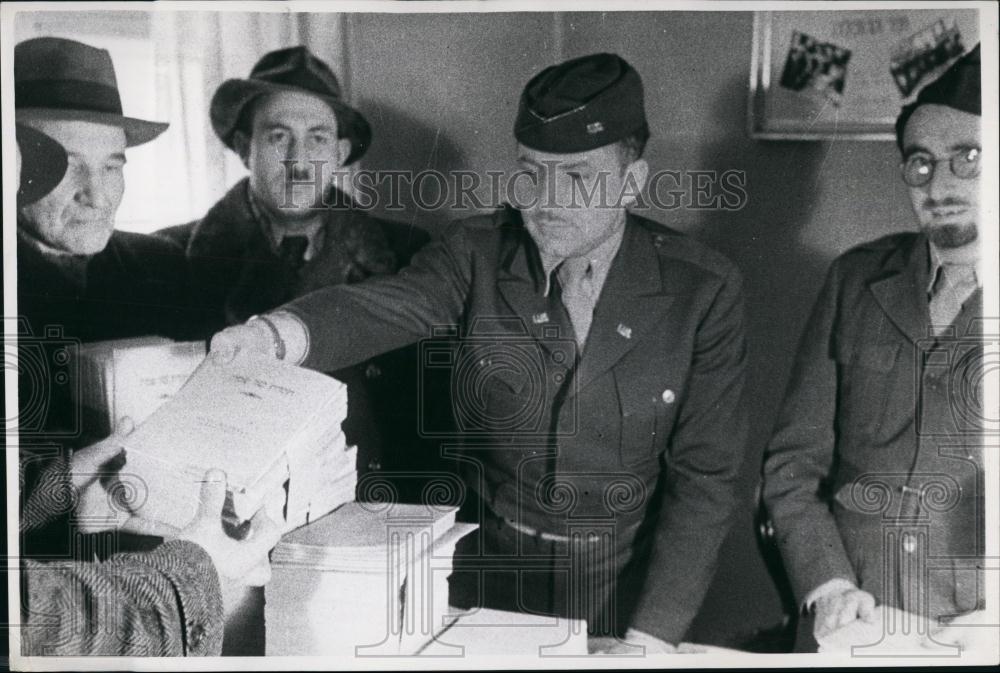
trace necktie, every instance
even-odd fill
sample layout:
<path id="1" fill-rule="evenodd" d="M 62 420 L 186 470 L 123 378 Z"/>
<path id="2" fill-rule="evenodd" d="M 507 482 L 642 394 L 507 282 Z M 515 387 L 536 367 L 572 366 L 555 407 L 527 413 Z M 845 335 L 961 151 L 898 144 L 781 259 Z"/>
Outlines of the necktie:
<path id="1" fill-rule="evenodd" d="M 578 344 L 582 352 L 585 345 L 593 317 L 594 304 L 593 289 L 593 269 L 590 260 L 586 258 L 568 258 L 560 266 L 558 271 L 561 287 L 561 299 L 571 319 Z"/>
<path id="2" fill-rule="evenodd" d="M 304 256 L 305 252 L 308 247 L 309 239 L 304 236 L 293 235 L 293 236 L 284 236 L 279 247 L 279 257 L 286 266 L 297 271 L 305 264 Z"/>
<path id="3" fill-rule="evenodd" d="M 968 265 L 946 265 L 940 267 L 938 275 L 929 304 L 931 324 L 936 336 L 943 334 L 952 324 L 962 309 L 963 304 L 975 291 L 978 285 L 974 266 Z"/>

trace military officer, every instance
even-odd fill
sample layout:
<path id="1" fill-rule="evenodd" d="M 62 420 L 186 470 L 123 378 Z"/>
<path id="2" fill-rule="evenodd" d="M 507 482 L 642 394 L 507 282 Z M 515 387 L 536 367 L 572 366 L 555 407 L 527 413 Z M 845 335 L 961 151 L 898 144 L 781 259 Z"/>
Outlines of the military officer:
<path id="1" fill-rule="evenodd" d="M 896 125 L 903 180 L 909 191 L 919 231 L 895 234 L 855 247 L 834 261 L 801 343 L 786 399 L 764 461 L 764 496 L 790 578 L 800 601 L 815 611 L 814 633 L 818 638 L 857 619 L 875 620 L 877 605 L 896 607 L 927 619 L 924 633 L 934 632 L 943 621 L 964 620 L 983 607 L 982 397 L 974 391 L 981 373 L 982 280 L 978 217 L 981 106 L 979 47 L 922 90 L 915 102 L 903 108 Z M 937 636 L 941 640 L 961 641 L 976 630 L 964 629 Z"/>
<path id="2" fill-rule="evenodd" d="M 514 129 L 520 170 L 513 181 L 516 206 L 456 224 L 396 276 L 318 290 L 249 322 L 217 333 L 211 345 L 215 358 L 262 354 L 318 369 L 333 369 L 430 336 L 441 326 L 457 325 L 460 337 L 455 351 L 426 353 L 425 366 L 453 367 L 452 406 L 463 434 L 464 479 L 481 528 L 459 546 L 451 603 L 586 618 L 592 636 L 619 637 L 605 652 L 639 645 L 666 652 L 682 639 L 705 595 L 734 505 L 734 484 L 744 453 L 747 420 L 741 402 L 745 357 L 741 278 L 730 262 L 684 235 L 628 211 L 650 170 L 642 155 L 649 134 L 639 73 L 620 56 L 603 53 L 573 59 L 540 71 L 524 88 Z"/>

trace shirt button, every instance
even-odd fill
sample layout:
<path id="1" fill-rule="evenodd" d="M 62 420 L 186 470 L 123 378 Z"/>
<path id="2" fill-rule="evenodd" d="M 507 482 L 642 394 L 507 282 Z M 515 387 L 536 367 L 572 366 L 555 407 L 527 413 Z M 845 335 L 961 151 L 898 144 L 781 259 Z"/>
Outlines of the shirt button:
<path id="1" fill-rule="evenodd" d="M 666 404 L 672 404 L 675 400 L 676 397 L 674 391 L 667 389 L 663 391 L 661 397 L 662 401 Z"/>

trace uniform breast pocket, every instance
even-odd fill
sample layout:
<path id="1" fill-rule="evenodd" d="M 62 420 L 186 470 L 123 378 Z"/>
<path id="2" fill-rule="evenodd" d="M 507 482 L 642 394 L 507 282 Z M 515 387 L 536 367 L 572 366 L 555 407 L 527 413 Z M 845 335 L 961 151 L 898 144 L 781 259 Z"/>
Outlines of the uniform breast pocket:
<path id="1" fill-rule="evenodd" d="M 893 391 L 900 348 L 899 344 L 861 344 L 852 351 L 838 354 L 838 368 L 840 373 L 839 426 L 842 433 L 851 434 L 859 433 L 867 437 L 879 436 L 892 396 L 901 391 Z"/>
<path id="2" fill-rule="evenodd" d="M 640 376 L 631 376 L 626 372 L 615 372 L 615 378 L 620 406 L 621 422 L 620 452 L 622 464 L 628 466 L 640 464 L 653 459 L 666 447 L 667 440 L 672 429 L 678 395 L 670 385 L 654 386 Z"/>
<path id="3" fill-rule="evenodd" d="M 543 383 L 537 375 L 487 359 L 484 363 L 476 365 L 479 370 L 475 380 L 468 378 L 466 386 L 453 389 L 456 397 L 456 410 L 468 428 L 488 432 L 539 432 L 544 429 L 546 393 Z"/>

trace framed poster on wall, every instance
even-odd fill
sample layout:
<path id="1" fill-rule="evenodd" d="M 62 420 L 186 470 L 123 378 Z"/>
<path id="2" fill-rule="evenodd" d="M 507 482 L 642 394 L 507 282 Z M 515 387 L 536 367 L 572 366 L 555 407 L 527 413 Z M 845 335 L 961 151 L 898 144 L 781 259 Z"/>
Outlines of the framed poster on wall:
<path id="1" fill-rule="evenodd" d="M 754 138 L 796 140 L 847 138 L 863 140 L 894 140 L 893 125 L 901 106 L 916 96 L 921 87 L 941 73 L 952 61 L 979 43 L 979 21 L 976 9 L 942 7 L 935 9 L 796 11 L 755 11 L 748 111 L 749 134 Z"/>

